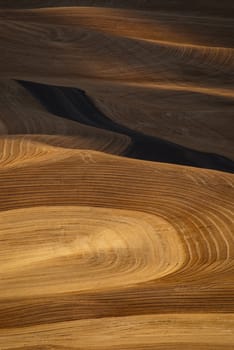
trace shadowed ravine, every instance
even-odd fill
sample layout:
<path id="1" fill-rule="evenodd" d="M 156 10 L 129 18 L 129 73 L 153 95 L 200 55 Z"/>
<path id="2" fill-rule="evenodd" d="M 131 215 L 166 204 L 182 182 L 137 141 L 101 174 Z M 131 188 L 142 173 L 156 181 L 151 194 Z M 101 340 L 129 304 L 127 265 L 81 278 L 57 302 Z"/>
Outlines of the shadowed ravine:
<path id="1" fill-rule="evenodd" d="M 199 152 L 155 137 L 148 136 L 125 127 L 116 123 L 110 119 L 99 110 L 85 92 L 79 89 L 75 88 L 56 86 L 51 86 L 32 82 L 20 81 L 20 83 L 32 93 L 46 108 L 49 112 L 64 118 L 68 118 L 77 122 L 98 128 L 108 130 L 126 135 L 130 137 L 132 141 L 132 145 L 126 150 L 125 156 L 139 159 L 155 161 L 199 167 L 220 170 L 230 172 L 234 172 L 234 162 L 224 157 L 215 154 L 211 154 L 203 152 Z"/>

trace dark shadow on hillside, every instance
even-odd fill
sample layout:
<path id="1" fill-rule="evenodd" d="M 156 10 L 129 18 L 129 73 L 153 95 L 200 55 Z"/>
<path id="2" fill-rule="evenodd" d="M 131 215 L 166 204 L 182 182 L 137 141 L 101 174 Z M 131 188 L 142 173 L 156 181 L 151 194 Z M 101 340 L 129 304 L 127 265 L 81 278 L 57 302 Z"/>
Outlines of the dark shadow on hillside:
<path id="1" fill-rule="evenodd" d="M 194 150 L 172 143 L 168 141 L 153 137 L 135 131 L 116 123 L 103 114 L 94 104 L 92 100 L 87 96 L 85 92 L 77 88 L 53 86 L 23 81 L 19 82 L 38 99 L 48 111 L 58 116 L 76 121 L 80 123 L 98 128 L 112 131 L 127 135 L 132 138 L 132 146 L 127 151 L 126 156 L 128 157 L 146 160 L 170 163 L 184 165 L 213 169 L 230 172 L 234 173 L 234 162 L 222 156 L 214 154 L 201 152 Z"/>

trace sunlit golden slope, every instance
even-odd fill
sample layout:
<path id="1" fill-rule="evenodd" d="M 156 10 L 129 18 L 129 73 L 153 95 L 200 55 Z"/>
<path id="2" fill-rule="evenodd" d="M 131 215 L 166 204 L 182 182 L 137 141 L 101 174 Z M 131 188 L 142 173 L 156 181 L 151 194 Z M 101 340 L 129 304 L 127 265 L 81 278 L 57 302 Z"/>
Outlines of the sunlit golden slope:
<path id="1" fill-rule="evenodd" d="M 191 12 L 180 14 L 175 12 L 141 11 L 91 7 L 63 7 L 16 11 L 2 10 L 0 14 L 1 21 L 0 45 L 5 48 L 0 58 L 0 72 L 2 76 L 82 88 L 108 117 L 130 128 L 192 148 L 221 155 L 234 159 L 234 145 L 231 125 L 233 121 L 234 41 L 232 19 L 203 14 L 198 16 Z"/>
<path id="2" fill-rule="evenodd" d="M 166 349 L 181 343 L 186 348 L 204 348 L 217 349 L 234 345 L 232 333 L 234 324 L 233 316 L 225 313 L 234 312 L 233 293 L 233 175 L 219 172 L 125 159 L 90 151 L 70 150 L 14 139 L 14 152 L 10 152 L 12 141 L 8 138 L 2 147 L 9 159 L 1 159 L 0 184 L 0 196 L 1 246 L 0 250 L 1 272 L 0 303 L 0 349 L 33 348 L 42 347 L 92 349 L 133 349 L 134 345 L 139 349 Z M 105 340 L 105 348 L 99 343 Z"/>

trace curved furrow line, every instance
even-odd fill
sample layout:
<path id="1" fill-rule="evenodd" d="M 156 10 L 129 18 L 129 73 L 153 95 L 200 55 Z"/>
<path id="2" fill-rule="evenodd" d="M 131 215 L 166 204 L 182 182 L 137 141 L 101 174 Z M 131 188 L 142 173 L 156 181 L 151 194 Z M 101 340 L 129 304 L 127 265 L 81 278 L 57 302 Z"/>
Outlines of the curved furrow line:
<path id="1" fill-rule="evenodd" d="M 141 213 L 88 207 L 67 207 L 39 207 L 15 210 L 1 213 L 2 231 L 0 238 L 2 242 L 0 261 L 1 265 L 1 277 L 2 283 L 0 289 L 1 298 L 22 297 L 26 295 L 35 295 L 39 289 L 41 295 L 55 293 L 59 288 L 61 293 L 94 289 L 96 290 L 111 287 L 146 282 L 150 280 L 154 280 L 171 273 L 183 263 L 183 251 L 175 230 L 162 219 Z M 19 244 L 19 237 L 23 238 L 23 246 L 27 249 L 22 252 L 22 244 Z M 38 219 L 38 213 L 43 214 L 43 219 Z M 27 289 L 27 281 L 30 277 L 30 285 Z M 79 225 L 79 235 L 77 236 L 77 225 Z M 48 233 L 50 228 L 50 236 L 47 241 Z M 90 280 L 90 275 L 97 276 Z M 11 229 L 14 222 L 14 233 Z M 51 282 L 51 274 L 55 276 Z M 35 230 L 34 225 L 40 228 Z"/>
<path id="2" fill-rule="evenodd" d="M 193 205 L 188 206 L 188 202 L 195 196 L 190 183 L 189 187 L 181 183 L 180 186 L 174 182 L 174 177 L 169 177 L 168 180 L 164 178 L 162 182 L 148 181 L 144 183 L 151 188 L 155 188 L 158 199 L 154 199 L 148 190 L 145 193 L 145 198 L 150 197 L 150 207 L 144 204 L 144 211 L 152 212 L 162 215 L 172 222 L 176 217 L 177 223 L 173 222 L 173 226 L 177 227 L 178 232 L 180 232 L 180 219 L 184 225 L 180 236 L 183 240 L 183 233 L 188 234 L 189 230 L 199 233 L 197 242 L 193 232 L 191 239 L 187 240 L 186 244 L 190 245 L 188 249 L 191 253 L 192 258 L 189 265 L 185 266 L 182 277 L 186 278 L 186 273 L 196 275 L 196 273 L 206 274 L 212 264 L 216 263 L 220 260 L 216 254 L 219 254 L 219 249 L 222 251 L 219 231 L 222 227 L 222 223 L 212 215 L 214 208 L 211 202 L 209 202 L 207 197 L 204 204 L 202 202 L 204 187 L 200 197 L 198 186 L 195 186 L 197 200 L 193 198 Z M 57 184 L 56 189 L 52 184 L 55 184 L 55 178 L 51 183 L 50 193 L 47 192 L 46 198 L 43 198 L 43 189 L 40 185 L 40 191 L 33 199 L 34 203 L 51 205 L 51 199 L 55 204 L 55 199 L 57 195 L 56 203 L 60 205 L 64 205 L 60 198 L 63 193 L 68 193 L 68 187 L 65 191 L 61 186 L 65 186 L 66 181 L 60 183 L 60 190 Z M 109 203 L 108 197 L 110 193 L 114 207 L 115 203 L 113 191 L 109 192 L 111 189 L 111 183 L 115 183 L 117 175 L 110 172 L 98 181 L 101 187 L 105 188 L 102 193 L 104 197 L 103 201 Z M 124 194 L 124 184 L 128 180 L 126 175 L 121 181 L 123 182 L 122 193 L 126 198 L 126 205 L 133 210 L 142 210 L 142 203 L 144 203 L 144 197 L 141 195 L 138 206 L 135 197 L 130 201 L 132 194 Z M 89 185 L 90 190 L 85 191 L 87 199 L 83 197 L 82 202 L 78 201 L 85 204 L 91 202 L 95 199 L 92 194 L 94 183 L 90 188 L 91 181 Z M 31 192 L 30 187 L 34 188 L 34 194 L 37 194 L 35 178 L 35 175 L 31 175 L 34 180 L 31 186 L 27 180 L 27 188 L 22 182 L 22 185 L 29 196 Z M 50 170 L 47 178 L 45 166 L 39 166 L 40 170 L 44 168 L 43 177 L 48 187 L 50 176 Z M 135 192 L 142 192 L 142 185 L 136 181 L 133 187 Z M 73 159 L 68 156 L 67 160 L 62 161 L 64 169 L 66 169 L 65 162 L 72 165 Z M 25 206 L 29 205 L 31 199 L 26 197 L 26 192 L 23 193 Z M 224 226 L 226 238 L 232 237 L 228 227 Z M 218 270 L 222 269 L 223 263 L 222 258 L 215 269 Z M 96 161 L 89 163 L 91 167 L 96 168 Z M 75 200 L 76 194 L 76 190 L 71 203 L 75 203 L 79 197 Z M 203 205 L 203 213 L 201 214 L 198 208 Z M 26 176 L 26 172 L 22 169 L 21 176 Z M 75 151 L 78 157 L 82 151 Z M 37 168 L 26 170 L 32 170 L 38 172 Z M 186 223 L 185 219 L 188 214 L 189 218 Z M 72 191 L 69 196 L 71 202 Z M 13 208 L 13 201 L 11 201 L 11 208 Z M 220 212 L 221 205 L 217 206 Z M 130 172 L 126 168 L 126 174 Z M 110 189 L 108 189 L 107 183 L 109 183 Z M 118 193 L 120 190 L 120 186 L 118 186 Z M 125 209 L 122 202 L 122 209 Z M 129 176 L 129 181 L 131 181 L 131 176 Z M 68 186 L 72 189 L 72 184 Z M 94 194 L 97 194 L 97 190 L 95 190 Z M 209 212 L 205 209 L 209 207 Z M 95 169 L 96 177 L 98 174 Z M 58 166 L 59 160 L 55 166 Z M 173 197 L 170 193 L 174 193 Z M 196 251 L 198 255 L 196 259 Z M 68 174 L 67 178 L 71 177 Z M 84 160 L 87 167 L 86 160 Z M 116 199 L 119 198 L 117 194 Z M 120 208 L 120 201 L 118 205 Z"/>

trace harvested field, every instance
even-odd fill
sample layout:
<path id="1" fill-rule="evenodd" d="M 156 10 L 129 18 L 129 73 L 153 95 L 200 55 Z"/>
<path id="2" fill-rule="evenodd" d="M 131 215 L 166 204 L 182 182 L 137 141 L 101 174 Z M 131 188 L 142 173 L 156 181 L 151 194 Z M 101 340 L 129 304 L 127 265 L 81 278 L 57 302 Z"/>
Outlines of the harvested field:
<path id="1" fill-rule="evenodd" d="M 233 2 L 228 0 L 220 2 L 207 0 L 193 4 L 183 0 L 169 1 L 57 1 L 9 0 L 0 2 L 0 289 L 0 350 L 7 350 L 160 350 L 231 350 L 234 346 L 234 76 L 234 41 Z"/>

